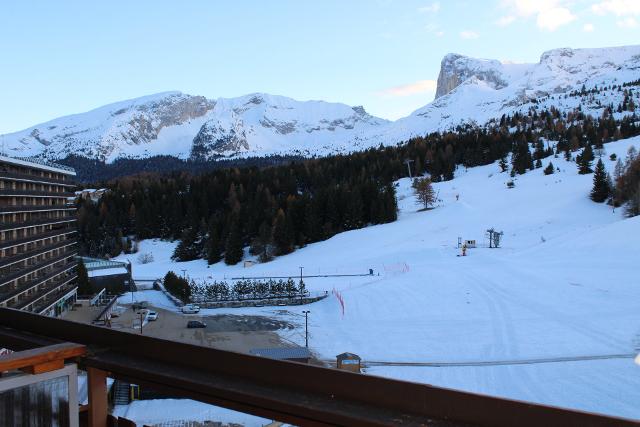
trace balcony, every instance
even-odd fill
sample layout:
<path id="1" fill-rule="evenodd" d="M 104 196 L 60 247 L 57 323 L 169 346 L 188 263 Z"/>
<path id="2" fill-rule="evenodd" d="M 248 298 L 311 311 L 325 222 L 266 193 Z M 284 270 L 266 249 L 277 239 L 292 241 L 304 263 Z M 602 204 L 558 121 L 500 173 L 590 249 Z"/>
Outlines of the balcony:
<path id="1" fill-rule="evenodd" d="M 39 205 L 31 205 L 33 204 L 24 205 L 0 206 L 0 214 L 5 213 L 27 212 L 48 211 L 64 211 L 68 210 L 75 211 L 77 207 L 65 203 L 63 204 Z"/>
<path id="2" fill-rule="evenodd" d="M 0 196 L 13 196 L 36 197 L 57 197 L 64 198 L 73 197 L 76 195 L 74 193 L 61 191 L 61 192 L 51 191 L 25 190 L 1 189 L 0 192 Z"/>
<path id="3" fill-rule="evenodd" d="M 34 175 L 24 173 L 10 172 L 0 172 L 0 180 L 2 179 L 19 181 L 61 185 L 65 186 L 74 187 L 77 185 L 70 180 L 65 180 Z"/>
<path id="4" fill-rule="evenodd" d="M 53 244 L 45 245 L 25 252 L 6 257 L 3 257 L 0 261 L 0 268 L 25 260 L 56 249 L 77 244 L 77 239 L 67 239 Z"/>
<path id="5" fill-rule="evenodd" d="M 4 275 L 0 281 L 0 286 L 11 282 L 14 280 L 47 267 L 65 259 L 72 257 L 77 255 L 77 250 L 66 250 L 63 254 L 58 256 L 41 261 L 31 266 L 25 268 L 21 268 Z"/>
<path id="6" fill-rule="evenodd" d="M 23 299 L 20 299 L 14 303 L 9 305 L 11 308 L 22 309 L 42 298 L 50 297 L 56 289 L 73 281 L 77 278 L 77 274 L 72 274 L 63 276 L 42 288 L 38 289 L 34 294 L 27 297 Z M 70 290 L 65 287 L 65 288 L 64 294 Z M 33 310 L 34 312 L 37 310 Z"/>
<path id="7" fill-rule="evenodd" d="M 26 292 L 35 287 L 40 286 L 47 281 L 60 275 L 67 272 L 74 271 L 77 267 L 77 261 L 72 261 L 56 268 L 44 275 L 19 286 L 16 288 L 6 292 L 0 295 L 0 302 L 3 302 L 13 298 L 16 296 Z"/>
<path id="8" fill-rule="evenodd" d="M 50 272 L 43 276 L 30 281 L 11 290 L 0 294 L 0 303 L 4 302 L 13 298 L 35 287 L 39 286 L 43 283 L 67 271 L 74 270 L 77 266 L 77 261 L 73 261 L 65 264 L 65 265 L 58 267 Z"/>
<path id="9" fill-rule="evenodd" d="M 68 227 L 54 230 L 44 233 L 35 233 L 32 235 L 23 237 L 16 239 L 10 239 L 0 242 L 0 250 L 20 245 L 45 239 L 51 237 L 59 236 L 73 233 L 77 233 L 77 229 Z"/>
<path id="10" fill-rule="evenodd" d="M 75 217 L 71 216 L 66 218 L 48 218 L 35 220 L 0 224 L 0 231 L 6 231 L 16 229 L 26 228 L 31 227 L 42 225 L 51 225 L 77 221 Z"/>
<path id="11" fill-rule="evenodd" d="M 112 425 L 113 417 L 108 416 L 107 377 L 123 380 L 166 393 L 296 425 L 386 426 L 390 425 L 448 427 L 492 426 L 503 427 L 518 425 L 523 427 L 552 426 L 638 426 L 638 421 L 443 388 L 287 361 L 276 360 L 176 342 L 43 316 L 2 307 L 0 311 L 0 341 L 2 345 L 18 352 L 0 359 L 0 368 L 7 370 L 36 365 L 26 371 L 43 372 L 43 362 L 48 362 L 49 370 L 64 368 L 64 360 L 73 358 L 88 375 L 88 406 L 81 408 L 90 426 Z"/>
<path id="12" fill-rule="evenodd" d="M 51 293 L 47 294 L 46 298 L 36 304 L 31 311 L 39 314 L 45 311 L 62 298 L 67 294 L 71 292 L 78 287 L 74 284 L 69 283 L 58 288 L 53 290 Z"/>

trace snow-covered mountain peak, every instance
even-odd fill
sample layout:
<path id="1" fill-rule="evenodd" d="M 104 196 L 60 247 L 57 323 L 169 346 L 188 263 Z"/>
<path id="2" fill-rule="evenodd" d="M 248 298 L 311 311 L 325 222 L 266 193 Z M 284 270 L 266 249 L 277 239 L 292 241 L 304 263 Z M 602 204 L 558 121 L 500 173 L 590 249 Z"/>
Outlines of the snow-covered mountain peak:
<path id="1" fill-rule="evenodd" d="M 442 58 L 435 100 L 404 118 L 391 122 L 368 114 L 363 107 L 316 100 L 301 101 L 286 97 L 257 92 L 234 98 L 209 99 L 176 92 L 166 92 L 107 105 L 88 112 L 60 118 L 5 136 L 4 142 L 9 155 L 22 156 L 35 155 L 57 160 L 73 154 L 110 162 L 120 157 L 142 158 L 160 154 L 195 159 L 209 159 L 224 156 L 264 156 L 273 154 L 310 156 L 349 152 L 380 145 L 390 145 L 432 132 L 452 129 L 458 125 L 471 123 L 481 126 L 505 114 L 512 115 L 517 111 L 526 114 L 530 108 L 556 108 L 562 111 L 572 111 L 579 106 L 585 112 L 599 118 L 605 106 L 620 104 L 625 94 L 614 87 L 638 80 L 640 73 L 640 45 L 593 49 L 555 49 L 543 53 L 537 63 L 527 64 L 476 58 L 453 53 Z M 583 86 L 588 89 L 608 87 L 606 92 L 595 91 L 587 98 L 569 95 L 580 91 Z"/>

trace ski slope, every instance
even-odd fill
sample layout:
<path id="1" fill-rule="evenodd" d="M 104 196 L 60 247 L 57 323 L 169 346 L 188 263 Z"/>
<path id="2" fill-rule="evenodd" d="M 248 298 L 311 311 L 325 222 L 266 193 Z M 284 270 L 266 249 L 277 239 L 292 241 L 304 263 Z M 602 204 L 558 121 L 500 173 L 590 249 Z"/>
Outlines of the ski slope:
<path id="1" fill-rule="evenodd" d="M 212 311 L 280 316 L 299 326 L 295 331 L 282 331 L 283 338 L 304 344 L 304 309 L 310 309 L 310 346 L 319 358 L 331 360 L 344 351 L 354 352 L 370 363 L 367 373 L 512 398 L 640 419 L 640 368 L 632 359 L 640 350 L 640 217 L 625 219 L 622 210 L 588 200 L 593 175 L 578 175 L 576 165 L 561 158 L 549 158 L 560 171 L 545 177 L 541 168 L 516 178 L 514 189 L 507 189 L 508 173 L 499 173 L 498 164 L 457 171 L 455 180 L 434 184 L 440 199 L 435 209 L 419 212 L 408 178 L 398 181 L 399 218 L 396 222 L 343 233 L 267 263 L 248 268 L 218 264 L 208 267 L 203 260 L 177 264 L 169 260 L 174 242 L 143 241 L 140 252 L 153 251 L 155 262 L 143 265 L 137 264 L 136 255 L 120 256 L 132 259 L 134 277 L 161 277 L 166 271 L 186 269 L 191 279 L 206 280 L 245 276 L 284 275 L 298 276 L 302 265 L 305 274 L 358 273 L 374 269 L 374 276 L 351 278 L 312 278 L 305 280 L 310 291 L 340 292 L 345 310 L 334 296 L 305 307 L 289 307 L 286 312 L 272 308 L 225 309 Z M 485 242 L 484 231 L 492 227 L 504 231 L 502 249 L 470 248 L 467 257 L 458 257 L 457 237 Z M 615 152 L 622 160 L 631 144 L 640 150 L 640 137 L 605 144 L 605 164 L 611 172 L 615 164 L 607 158 Z"/>

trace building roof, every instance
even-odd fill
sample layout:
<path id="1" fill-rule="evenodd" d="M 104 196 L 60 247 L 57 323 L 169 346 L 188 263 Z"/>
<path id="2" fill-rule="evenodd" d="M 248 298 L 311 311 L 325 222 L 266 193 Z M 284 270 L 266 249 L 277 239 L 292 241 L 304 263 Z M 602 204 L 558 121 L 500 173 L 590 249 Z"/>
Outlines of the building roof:
<path id="1" fill-rule="evenodd" d="M 67 166 L 62 165 L 36 158 L 28 157 L 23 158 L 19 158 L 9 157 L 4 155 L 0 155 L 0 161 L 16 165 L 30 167 L 37 169 L 44 170 L 75 176 L 76 174 L 75 170 Z"/>
<path id="2" fill-rule="evenodd" d="M 353 353 L 345 352 L 346 353 L 342 353 L 336 356 L 336 358 L 341 359 L 354 359 L 361 360 L 361 358 L 357 355 Z"/>
<path id="3" fill-rule="evenodd" d="M 295 347 L 287 348 L 281 347 L 283 348 L 262 348 L 254 349 L 250 350 L 250 354 L 257 356 L 265 357 L 273 359 L 281 360 L 294 359 L 302 359 L 311 358 L 311 353 L 307 348 L 303 347 Z"/>

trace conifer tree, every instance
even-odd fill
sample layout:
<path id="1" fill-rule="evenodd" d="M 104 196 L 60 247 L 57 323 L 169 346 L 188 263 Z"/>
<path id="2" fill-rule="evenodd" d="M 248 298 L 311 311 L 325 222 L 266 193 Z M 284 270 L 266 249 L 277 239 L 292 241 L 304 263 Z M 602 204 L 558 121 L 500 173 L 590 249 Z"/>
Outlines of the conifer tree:
<path id="1" fill-rule="evenodd" d="M 243 249 L 242 240 L 239 229 L 238 220 L 234 217 L 232 220 L 226 242 L 225 249 L 225 263 L 228 265 L 234 265 L 241 261 L 243 257 Z"/>
<path id="2" fill-rule="evenodd" d="M 92 295 L 93 293 L 92 287 L 89 279 L 87 270 L 83 262 L 79 260 L 77 267 L 77 279 L 78 291 L 77 291 L 79 295 Z"/>
<path id="3" fill-rule="evenodd" d="M 506 172 L 508 169 L 508 164 L 504 155 L 500 160 L 499 162 L 499 166 L 501 170 L 501 173 Z"/>
<path id="4" fill-rule="evenodd" d="M 611 189 L 610 186 L 610 179 L 605 169 L 604 164 L 600 158 L 597 163 L 593 179 L 593 187 L 591 193 L 591 198 L 594 202 L 601 203 L 607 200 L 610 194 Z"/>
<path id="5" fill-rule="evenodd" d="M 221 257 L 222 247 L 221 242 L 216 225 L 210 226 L 209 234 L 206 246 L 207 256 L 207 261 L 209 265 L 214 264 L 218 262 L 223 258 Z"/>
<path id="6" fill-rule="evenodd" d="M 194 260 L 199 258 L 201 254 L 198 248 L 196 241 L 197 237 L 197 233 L 193 227 L 189 227 L 185 229 L 181 236 L 180 241 L 176 247 L 172 256 L 172 259 L 179 261 L 189 261 Z"/>
<path id="7" fill-rule="evenodd" d="M 579 170 L 579 174 L 588 174 L 593 172 L 591 166 L 594 159 L 594 155 L 590 144 L 587 144 L 581 154 L 577 156 L 576 160 L 578 165 Z"/>
<path id="8" fill-rule="evenodd" d="M 543 171 L 545 175 L 549 175 L 554 173 L 555 171 L 554 167 L 551 161 L 548 165 Z"/>

